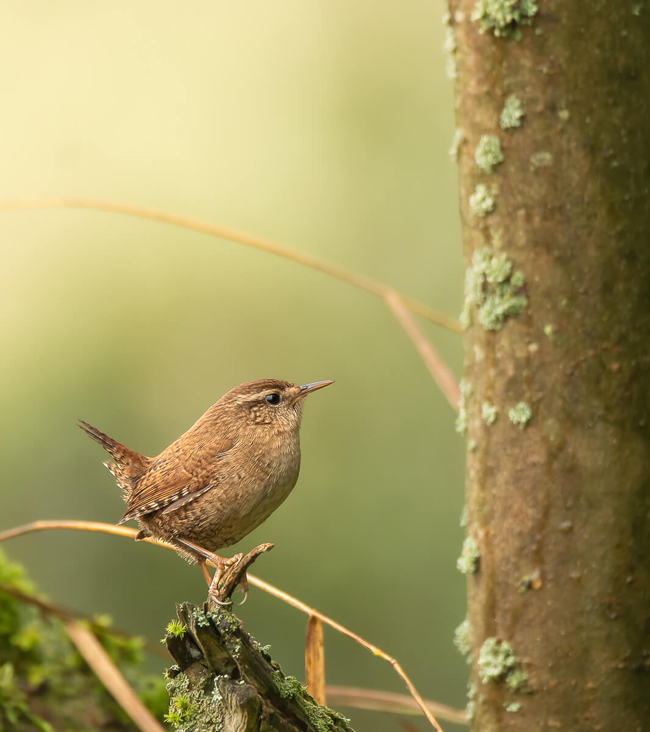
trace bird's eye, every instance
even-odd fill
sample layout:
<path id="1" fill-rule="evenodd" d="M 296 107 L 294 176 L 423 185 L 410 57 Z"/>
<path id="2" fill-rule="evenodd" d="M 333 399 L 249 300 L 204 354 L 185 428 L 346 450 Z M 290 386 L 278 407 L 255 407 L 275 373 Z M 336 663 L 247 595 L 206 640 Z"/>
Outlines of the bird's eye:
<path id="1" fill-rule="evenodd" d="M 266 402 L 274 406 L 279 404 L 280 402 L 280 395 L 277 393 L 270 393 L 272 394 L 268 394 L 265 398 Z"/>

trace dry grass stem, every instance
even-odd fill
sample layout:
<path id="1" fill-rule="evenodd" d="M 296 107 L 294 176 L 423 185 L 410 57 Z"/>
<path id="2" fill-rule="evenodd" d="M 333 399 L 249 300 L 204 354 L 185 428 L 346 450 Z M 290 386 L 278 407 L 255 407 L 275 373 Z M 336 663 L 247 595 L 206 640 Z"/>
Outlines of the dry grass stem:
<path id="1" fill-rule="evenodd" d="M 66 631 L 79 652 L 98 678 L 138 728 L 143 732 L 165 732 L 165 728 L 155 719 L 122 675 L 92 632 L 75 621 L 68 621 L 63 623 Z"/>
<path id="2" fill-rule="evenodd" d="M 411 695 L 415 700 L 429 722 L 439 732 L 443 731 L 410 679 L 396 660 L 377 647 L 330 618 L 292 596 L 254 576 L 249 574 L 248 579 L 249 583 L 308 615 L 316 617 L 326 624 L 350 638 L 390 664 L 403 681 Z M 87 531 L 109 534 L 134 538 L 138 532 L 134 529 L 123 526 L 117 526 L 100 522 L 66 520 L 38 521 L 0 533 L 0 542 L 5 540 L 36 531 L 55 529 L 65 529 Z M 174 551 L 174 547 L 147 537 L 144 541 L 166 547 Z"/>
<path id="3" fill-rule="evenodd" d="M 234 229 L 190 217 L 170 213 L 153 208 L 79 197 L 44 197 L 9 200 L 0 200 L 0 211 L 63 208 L 79 208 L 127 215 L 173 225 L 225 239 L 288 259 L 316 270 L 383 298 L 392 292 L 391 288 L 373 279 L 354 273 L 305 253 L 293 250 L 261 237 Z M 457 320 L 434 310 L 416 300 L 402 296 L 402 300 L 406 308 L 440 326 L 457 333 L 462 333 L 462 328 Z"/>
<path id="4" fill-rule="evenodd" d="M 424 334 L 408 311 L 403 300 L 399 294 L 393 292 L 385 297 L 385 301 L 411 339 L 434 379 L 442 391 L 447 400 L 454 410 L 458 413 L 461 394 L 457 380 L 449 368 L 437 352 L 434 347 Z"/>
<path id="5" fill-rule="evenodd" d="M 306 674 L 306 686 L 312 697 L 321 705 L 326 705 L 327 701 L 326 694 L 324 639 L 322 621 L 314 616 L 310 616 L 307 624 L 305 660 Z"/>
<path id="6" fill-rule="evenodd" d="M 413 698 L 405 694 L 344 686 L 326 686 L 328 701 L 332 707 L 343 706 L 387 713 L 422 715 L 422 710 Z M 429 700 L 424 700 L 425 704 L 436 717 L 457 724 L 468 724 L 465 711 Z"/>

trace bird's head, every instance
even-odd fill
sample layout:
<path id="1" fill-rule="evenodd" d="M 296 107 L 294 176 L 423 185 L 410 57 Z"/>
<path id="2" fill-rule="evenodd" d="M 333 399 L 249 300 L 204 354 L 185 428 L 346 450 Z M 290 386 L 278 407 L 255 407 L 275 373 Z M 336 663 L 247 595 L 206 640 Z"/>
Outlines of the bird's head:
<path id="1" fill-rule="evenodd" d="M 333 381 L 323 381 L 311 383 L 302 386 L 281 380 L 271 379 L 264 379 L 246 383 L 234 388 L 222 398 L 226 401 L 240 413 L 249 424 L 274 426 L 276 430 L 299 429 L 301 421 L 304 399 L 308 394 L 334 383 Z"/>

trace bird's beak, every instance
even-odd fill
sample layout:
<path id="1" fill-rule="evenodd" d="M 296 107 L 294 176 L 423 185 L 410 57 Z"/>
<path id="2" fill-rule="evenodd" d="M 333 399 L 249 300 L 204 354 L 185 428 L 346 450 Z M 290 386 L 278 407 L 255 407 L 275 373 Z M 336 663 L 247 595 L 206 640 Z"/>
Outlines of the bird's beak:
<path id="1" fill-rule="evenodd" d="M 301 398 L 312 392 L 323 388 L 334 383 L 334 381 L 329 380 L 327 381 L 323 381 L 315 382 L 301 386 L 300 387 L 300 391 L 296 398 Z"/>

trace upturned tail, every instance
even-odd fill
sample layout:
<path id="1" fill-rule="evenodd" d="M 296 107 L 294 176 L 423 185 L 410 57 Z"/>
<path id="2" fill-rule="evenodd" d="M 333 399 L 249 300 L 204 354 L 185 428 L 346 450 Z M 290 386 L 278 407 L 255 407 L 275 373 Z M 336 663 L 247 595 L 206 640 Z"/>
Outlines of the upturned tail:
<path id="1" fill-rule="evenodd" d="M 153 461 L 153 459 L 131 450 L 105 434 L 83 420 L 79 420 L 79 427 L 109 453 L 115 462 L 113 463 L 107 462 L 103 463 L 115 477 L 118 485 L 122 490 L 127 500 L 136 483 L 146 471 Z"/>

